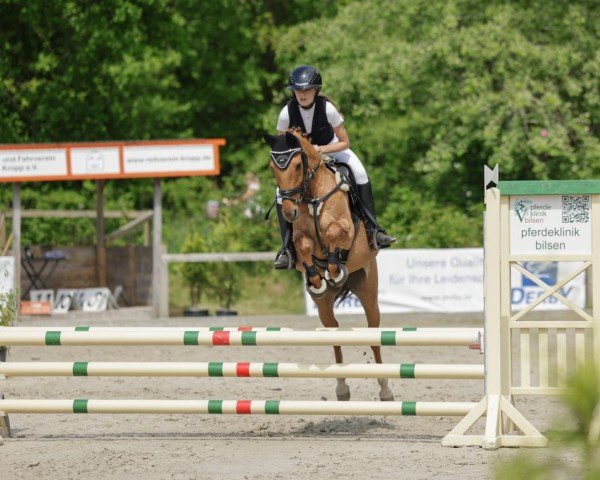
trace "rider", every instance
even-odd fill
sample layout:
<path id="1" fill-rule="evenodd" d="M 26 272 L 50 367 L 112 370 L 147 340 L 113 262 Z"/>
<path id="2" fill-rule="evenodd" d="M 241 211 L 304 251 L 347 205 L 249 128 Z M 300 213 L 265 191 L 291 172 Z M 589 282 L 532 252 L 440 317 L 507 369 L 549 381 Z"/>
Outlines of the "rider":
<path id="1" fill-rule="evenodd" d="M 345 164 L 351 169 L 356 181 L 358 195 L 367 212 L 367 228 L 374 237 L 377 249 L 388 247 L 397 240 L 388 234 L 377 224 L 371 185 L 365 169 L 358 157 L 349 147 L 349 138 L 343 123 L 343 117 L 325 95 L 319 94 L 322 84 L 322 79 L 318 69 L 308 65 L 303 65 L 296 68 L 291 72 L 287 89 L 293 91 L 293 96 L 279 114 L 277 129 L 279 134 L 285 133 L 289 128 L 298 127 L 309 136 L 318 153 L 327 154 L 339 163 Z M 287 269 L 293 267 L 292 225 L 283 218 L 281 205 L 282 200 L 277 191 L 277 212 L 283 245 L 276 257 L 274 264 L 275 269 Z"/>

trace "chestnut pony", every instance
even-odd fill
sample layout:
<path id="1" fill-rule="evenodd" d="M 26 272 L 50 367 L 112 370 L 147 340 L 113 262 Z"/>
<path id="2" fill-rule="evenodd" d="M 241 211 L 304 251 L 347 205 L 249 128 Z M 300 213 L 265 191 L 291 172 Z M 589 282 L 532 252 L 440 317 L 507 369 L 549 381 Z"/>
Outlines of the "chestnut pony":
<path id="1" fill-rule="evenodd" d="M 350 291 L 360 299 L 366 315 L 368 326 L 376 328 L 380 326 L 380 314 L 378 302 L 378 292 L 377 251 L 370 248 L 364 223 L 353 223 L 348 194 L 348 185 L 342 176 L 335 173 L 325 165 L 320 155 L 300 133 L 289 131 L 279 136 L 264 135 L 265 140 L 271 147 L 270 167 L 273 171 L 282 201 L 282 211 L 286 220 L 293 223 L 293 242 L 296 253 L 296 269 L 306 274 L 307 290 L 317 305 L 320 321 L 324 327 L 339 327 L 334 314 L 334 303 L 337 298 L 342 298 Z M 338 400 L 350 400 L 350 391 L 345 379 L 337 379 L 336 395 Z M 379 398 L 386 401 L 395 399 L 386 379 L 378 379 L 380 387 Z M 336 363 L 343 363 L 341 346 L 333 346 Z M 376 363 L 382 363 L 380 346 L 371 346 Z M 348 254 L 344 266 L 343 259 Z"/>

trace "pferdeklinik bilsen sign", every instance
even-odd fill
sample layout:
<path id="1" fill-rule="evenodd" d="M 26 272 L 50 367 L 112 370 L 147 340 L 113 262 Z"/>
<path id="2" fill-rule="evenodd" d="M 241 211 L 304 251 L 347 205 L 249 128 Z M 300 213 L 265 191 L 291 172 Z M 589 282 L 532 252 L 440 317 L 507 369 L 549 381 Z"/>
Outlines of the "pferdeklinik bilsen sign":
<path id="1" fill-rule="evenodd" d="M 529 196 L 510 196 L 510 238 L 512 254 L 590 254 L 592 234 L 591 223 L 591 195 L 549 195 Z"/>
<path id="2" fill-rule="evenodd" d="M 191 140 L 176 140 L 121 142 L 67 143 L 62 144 L 0 145 L 0 182 L 48 181 L 92 179 L 197 176 L 202 175 L 218 175 L 220 170 L 219 147 L 225 145 L 225 139 L 195 139 Z"/>

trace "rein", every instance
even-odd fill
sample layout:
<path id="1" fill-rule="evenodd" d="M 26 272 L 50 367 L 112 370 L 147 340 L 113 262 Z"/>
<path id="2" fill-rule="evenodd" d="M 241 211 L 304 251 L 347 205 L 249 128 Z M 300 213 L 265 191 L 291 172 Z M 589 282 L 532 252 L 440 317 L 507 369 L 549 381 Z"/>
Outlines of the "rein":
<path id="1" fill-rule="evenodd" d="M 286 199 L 293 202 L 297 205 L 304 203 L 309 204 L 312 209 L 316 236 L 322 253 L 326 256 L 330 253 L 327 248 L 323 243 L 318 222 L 319 206 L 327 200 L 347 183 L 340 175 L 340 180 L 332 190 L 320 197 L 315 197 L 311 200 L 305 198 L 310 183 L 313 179 L 317 170 L 323 163 L 322 157 L 318 162 L 309 172 L 308 167 L 308 157 L 306 153 L 303 149 L 295 149 L 288 152 L 271 152 L 271 156 L 272 160 L 280 169 L 285 170 L 289 165 L 292 157 L 299 151 L 301 155 L 303 171 L 303 176 L 301 184 L 297 187 L 286 190 L 279 189 L 279 194 L 282 199 Z M 289 153 L 288 159 L 283 167 L 280 162 L 276 162 L 276 158 L 283 153 Z"/>
<path id="2" fill-rule="evenodd" d="M 319 206 L 332 196 L 336 192 L 345 184 L 344 180 L 340 179 L 340 181 L 333 189 L 323 196 L 314 198 L 309 202 L 313 209 L 313 216 L 316 236 L 318 241 L 321 248 L 321 252 L 326 256 L 330 253 L 324 245 L 321 237 L 320 230 L 318 223 L 318 212 Z"/>

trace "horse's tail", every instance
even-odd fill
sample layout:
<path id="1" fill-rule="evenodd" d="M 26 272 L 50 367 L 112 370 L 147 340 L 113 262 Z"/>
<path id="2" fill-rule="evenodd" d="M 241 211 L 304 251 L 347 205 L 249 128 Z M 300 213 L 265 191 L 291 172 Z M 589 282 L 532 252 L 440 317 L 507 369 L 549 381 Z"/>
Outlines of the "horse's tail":
<path id="1" fill-rule="evenodd" d="M 350 289 L 346 282 L 343 286 L 339 293 L 335 296 L 334 303 L 337 302 L 337 306 L 339 306 L 343 301 L 349 297 L 351 293 Z"/>

